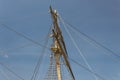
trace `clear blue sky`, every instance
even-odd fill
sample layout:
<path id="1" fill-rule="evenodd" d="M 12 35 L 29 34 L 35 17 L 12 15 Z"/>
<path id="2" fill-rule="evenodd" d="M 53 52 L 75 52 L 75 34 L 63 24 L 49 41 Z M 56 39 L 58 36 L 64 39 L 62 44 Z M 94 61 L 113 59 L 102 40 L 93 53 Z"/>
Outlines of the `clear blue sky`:
<path id="1" fill-rule="evenodd" d="M 54 9 L 56 9 L 65 21 L 66 21 L 73 25 L 81 31 L 83 32 L 97 41 L 113 51 L 117 54 L 120 55 L 120 11 L 120 1 L 118 0 L 0 0 L 0 63 L 1 62 L 9 66 L 10 70 L 11 69 L 21 76 L 26 80 L 30 80 L 35 65 L 37 61 L 38 57 L 42 50 L 42 48 L 34 44 L 20 36 L 19 36 L 13 32 L 10 31 L 3 27 L 1 24 L 4 24 L 29 37 L 34 40 L 40 42 L 42 45 L 52 23 L 51 18 L 49 12 L 49 6 L 52 5 Z M 108 51 L 102 49 L 96 48 L 92 45 L 88 44 L 87 42 L 76 36 L 73 36 L 78 33 L 76 33 L 72 35 L 83 52 L 87 60 L 91 66 L 93 70 L 99 74 L 107 80 L 120 80 L 120 58 L 116 57 L 108 52 Z M 76 80 L 95 80 L 93 76 L 93 75 L 84 69 L 78 66 L 73 63 L 71 63 L 74 72 L 76 76 Z M 80 64 L 84 64 L 83 60 L 77 56 L 79 54 L 78 53 L 74 47 L 72 46 L 73 44 L 69 42 L 68 36 L 64 31 L 63 29 L 63 33 L 65 33 L 65 38 L 68 49 L 69 55 L 73 57 L 76 60 L 80 59 L 79 60 Z M 18 79 L 4 68 L 5 67 L 0 66 L 0 80 L 15 80 Z M 44 67 L 48 69 L 47 61 L 49 57 L 50 52 L 46 51 L 49 53 L 43 61 L 40 74 L 45 73 L 43 72 Z M 19 49 L 11 50 L 13 49 L 20 46 L 25 45 L 29 45 L 27 44 L 31 45 L 31 46 Z M 43 75 L 38 75 L 42 78 L 43 78 Z M 117 59 L 118 61 L 115 60 Z"/>

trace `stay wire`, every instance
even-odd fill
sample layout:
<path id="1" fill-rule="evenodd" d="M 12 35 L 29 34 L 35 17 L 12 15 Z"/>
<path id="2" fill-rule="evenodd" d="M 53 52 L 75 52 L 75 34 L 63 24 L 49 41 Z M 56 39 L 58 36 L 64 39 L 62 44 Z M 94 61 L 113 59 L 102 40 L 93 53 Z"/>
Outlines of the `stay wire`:
<path id="1" fill-rule="evenodd" d="M 62 18 L 60 16 L 60 21 L 61 21 L 65 29 L 73 43 L 78 51 L 80 56 L 82 57 L 85 63 L 90 70 L 93 71 L 92 67 L 90 65 L 87 60 L 83 54 L 83 53 L 79 48 L 75 41 L 72 37 L 72 36 L 66 27 L 66 26 Z M 95 79 L 96 80 L 98 79 L 96 75 L 93 75 L 93 76 Z"/>
<path id="2" fill-rule="evenodd" d="M 43 50 L 39 57 L 37 64 L 34 70 L 33 74 L 31 78 L 31 80 L 36 80 L 37 79 L 37 75 L 40 68 L 40 65 L 43 59 L 44 54 L 45 56 L 46 47 L 43 47 Z M 48 43 L 49 36 L 48 38 L 51 28 L 51 26 L 48 32 L 48 34 L 45 41 L 45 45 L 49 44 Z"/>
<path id="3" fill-rule="evenodd" d="M 102 80 L 106 80 L 106 79 L 102 77 L 102 76 L 97 73 L 90 70 L 90 69 L 83 65 L 79 63 L 71 58 L 68 59 L 70 60 L 74 63 L 86 70 L 91 73 L 97 76 L 98 78 Z"/>
<path id="4" fill-rule="evenodd" d="M 1 68 L 0 72 L 2 75 L 0 75 L 1 76 L 7 79 L 7 80 L 10 80 L 9 76 L 5 73 L 5 71 L 2 70 Z M 3 75 L 3 76 L 2 75 Z"/>
<path id="5" fill-rule="evenodd" d="M 6 52 L 7 50 L 7 52 L 14 51 L 20 49 L 26 48 L 31 46 L 35 46 L 34 45 L 29 43 L 30 44 L 26 44 L 12 48 L 6 49 L 2 51 Z"/>
<path id="6" fill-rule="evenodd" d="M 0 62 L 0 65 L 3 66 L 3 67 L 14 75 L 21 80 L 26 80 L 24 79 L 16 73 L 13 71 L 3 63 Z"/>
<path id="7" fill-rule="evenodd" d="M 2 26 L 11 31 L 24 38 L 32 42 L 33 43 L 38 45 L 44 48 L 45 49 L 41 52 L 44 53 L 46 52 L 44 52 L 45 50 L 46 49 L 50 49 L 48 47 L 43 45 L 38 42 L 37 42 L 30 38 L 19 32 L 12 28 L 7 26 L 8 25 L 2 24 L 1 23 Z M 38 62 L 36 66 L 32 77 L 31 80 L 35 80 L 36 78 L 36 76 L 38 72 L 41 61 L 42 58 L 40 58 L 44 55 L 42 54 L 41 54 L 39 58 Z M 47 37 L 48 37 L 48 36 L 47 35 Z"/>
<path id="8" fill-rule="evenodd" d="M 113 55 L 119 58 L 120 58 L 120 55 L 116 54 L 115 52 L 101 44 L 89 36 L 82 32 L 78 29 L 72 25 L 68 23 L 65 24 L 70 25 L 67 27 L 69 27 L 76 31 L 82 35 L 89 40 L 91 40 L 88 42 L 92 42 L 91 41 L 95 44 L 97 45 L 95 46 L 98 46 L 106 50 L 112 54 Z"/>
<path id="9" fill-rule="evenodd" d="M 8 25 L 2 24 L 1 23 L 2 26 L 11 31 L 24 38 L 28 40 L 33 43 L 42 47 L 44 47 L 50 49 L 48 47 L 43 45 L 36 41 L 30 38 L 19 32 L 12 28 L 7 26 Z"/>
<path id="10" fill-rule="evenodd" d="M 13 48 L 3 49 L 5 50 L 0 51 L 0 54 L 4 54 L 3 55 L 7 54 L 7 52 L 9 52 L 21 49 L 33 46 L 39 46 L 37 45 L 32 43 L 28 43 L 28 44 L 21 45 Z M 40 45 L 40 47 L 41 47 L 41 46 Z"/>

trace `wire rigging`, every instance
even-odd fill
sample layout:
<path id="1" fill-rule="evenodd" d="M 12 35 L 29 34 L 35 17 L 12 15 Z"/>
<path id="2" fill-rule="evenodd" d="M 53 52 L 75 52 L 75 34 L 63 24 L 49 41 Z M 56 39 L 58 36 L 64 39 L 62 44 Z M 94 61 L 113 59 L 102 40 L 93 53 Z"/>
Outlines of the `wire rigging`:
<path id="1" fill-rule="evenodd" d="M 78 47 L 71 35 L 69 31 L 68 32 L 67 27 L 69 27 L 73 29 L 79 33 L 85 37 L 83 38 L 85 38 L 89 41 L 87 42 L 93 43 L 99 47 L 100 47 L 108 51 L 113 55 L 120 58 L 120 55 L 116 54 L 115 52 L 101 44 L 92 38 L 80 31 L 76 28 L 74 27 L 70 24 L 64 22 L 60 16 L 60 19 L 62 22 L 66 31 L 71 39 L 73 43 L 82 57 L 84 61 L 88 67 L 87 67 L 83 65 L 82 65 L 74 60 L 70 58 L 69 59 L 73 62 L 79 66 L 83 68 L 89 72 L 93 74 L 97 77 L 101 79 L 101 80 L 105 80 L 103 77 L 98 74 L 94 72 L 93 72 L 91 67 L 88 63 L 86 59 L 79 48 Z M 19 32 L 18 32 L 14 29 L 10 27 L 6 26 L 8 25 L 2 24 L 2 26 L 3 26 L 7 29 L 11 31 L 16 33 L 18 35 L 30 41 L 31 42 L 40 46 L 43 47 L 43 50 L 39 57 L 37 64 L 35 67 L 33 74 L 31 78 L 31 80 L 36 80 L 37 78 L 38 73 L 40 68 L 40 65 L 42 61 L 43 57 L 45 54 L 45 50 L 50 48 L 48 47 L 43 45 L 36 41 L 35 41 L 32 39 Z M 0 63 L 2 66 L 3 66 L 10 72 L 16 76 L 21 80 L 25 80 L 23 78 L 18 75 L 9 68 L 2 63 Z M 49 44 L 48 43 L 48 34 L 47 37 L 45 41 L 45 45 Z M 64 26 L 67 24 L 69 26 Z"/>
<path id="2" fill-rule="evenodd" d="M 42 51 L 40 55 L 36 66 L 35 67 L 33 74 L 31 78 L 31 80 L 36 80 L 37 78 L 38 72 L 40 68 L 40 65 L 43 59 L 44 54 L 45 56 L 46 47 L 47 46 L 43 47 Z M 48 45 L 48 41 L 49 37 L 48 38 L 49 34 L 49 33 L 51 29 L 51 27 L 48 32 L 48 34 L 45 41 L 45 45 Z"/>
<path id="3" fill-rule="evenodd" d="M 4 68 L 10 72 L 15 76 L 21 80 L 26 80 L 24 79 L 16 73 L 9 68 L 4 64 L 0 62 L 0 65 L 4 67 Z"/>
<path id="4" fill-rule="evenodd" d="M 0 54 L 4 54 L 6 56 L 7 55 L 6 52 L 14 51 L 20 49 L 26 48 L 27 47 L 34 46 L 34 44 L 30 43 L 28 44 L 26 44 L 12 48 L 10 48 L 0 51 Z M 38 45 L 37 44 L 37 46 L 38 46 Z"/>
<path id="5" fill-rule="evenodd" d="M 27 44 L 13 48 L 11 48 L 0 51 L 0 54 L 5 54 L 3 55 L 8 56 L 7 52 L 14 51 L 20 49 L 22 49 L 28 47 L 33 46 L 33 44 Z"/>
<path id="6" fill-rule="evenodd" d="M 69 27 L 74 30 L 76 31 L 84 37 L 89 43 L 101 48 L 109 52 L 113 55 L 119 58 L 120 58 L 120 55 L 116 54 L 115 52 L 101 44 L 89 36 L 82 32 L 78 29 L 72 25 L 68 23 L 64 23 L 68 25 L 67 27 Z M 117 59 L 117 61 L 118 61 L 118 60 Z"/>
<path id="7" fill-rule="evenodd" d="M 8 80 L 10 80 L 8 75 L 2 70 L 0 70 L 0 73 Z"/>
<path id="8" fill-rule="evenodd" d="M 39 45 L 39 46 L 43 47 L 43 49 L 42 53 L 39 57 L 37 64 L 34 70 L 33 74 L 31 78 L 31 80 L 36 80 L 37 76 L 40 66 L 41 63 L 46 49 L 50 49 L 48 47 L 43 45 L 38 42 L 37 42 L 30 38 L 19 32 L 12 28 L 7 26 L 8 25 L 2 24 L 1 23 L 2 26 L 11 31 L 24 38 L 30 41 L 35 44 Z M 45 44 L 47 45 L 48 41 L 48 34 L 46 40 Z M 14 72 L 13 73 L 17 76 Z M 9 68 L 8 70 L 10 71 Z M 11 72 L 12 72 L 12 71 L 11 70 Z M 23 78 L 23 80 L 24 80 L 24 79 Z"/>
<path id="9" fill-rule="evenodd" d="M 107 80 L 104 78 L 100 75 L 90 70 L 90 69 L 83 65 L 79 63 L 71 58 L 68 59 L 70 60 L 74 63 L 86 70 L 91 73 L 95 75 L 100 79 L 103 80 Z"/>
<path id="10" fill-rule="evenodd" d="M 83 59 L 88 68 L 92 71 L 93 71 L 92 67 L 90 65 L 87 60 L 83 54 L 83 53 L 78 46 L 75 41 L 72 37 L 72 36 L 66 27 L 67 27 L 64 22 L 62 18 L 63 17 L 60 17 L 60 21 L 61 21 L 65 29 L 73 43 L 77 50 L 78 50 L 79 54 Z M 96 75 L 93 75 L 93 76 L 95 79 L 96 80 L 98 79 Z"/>
<path id="11" fill-rule="evenodd" d="M 44 47 L 50 49 L 48 47 L 43 45 L 36 41 L 30 38 L 19 32 L 12 28 L 7 26 L 8 25 L 2 24 L 1 23 L 2 26 L 11 31 L 24 38 L 28 40 L 33 43 L 42 47 Z"/>

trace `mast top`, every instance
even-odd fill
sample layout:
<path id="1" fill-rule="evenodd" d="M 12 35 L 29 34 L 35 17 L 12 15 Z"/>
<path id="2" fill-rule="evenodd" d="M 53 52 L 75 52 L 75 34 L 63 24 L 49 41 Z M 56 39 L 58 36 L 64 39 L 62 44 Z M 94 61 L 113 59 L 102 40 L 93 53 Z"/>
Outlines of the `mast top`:
<path id="1" fill-rule="evenodd" d="M 51 6 L 50 7 L 50 12 L 53 20 L 53 24 L 54 28 L 52 29 L 53 33 L 53 36 L 51 37 L 53 37 L 55 41 L 54 42 L 55 45 L 53 49 L 52 47 L 52 51 L 56 54 L 60 54 L 61 56 L 59 57 L 63 56 L 64 60 L 69 71 L 73 79 L 74 80 L 75 80 L 74 74 L 73 73 L 68 59 L 68 55 L 67 52 L 66 47 L 63 36 L 62 37 L 62 32 L 59 26 L 58 21 L 58 14 L 56 10 L 53 10 Z"/>

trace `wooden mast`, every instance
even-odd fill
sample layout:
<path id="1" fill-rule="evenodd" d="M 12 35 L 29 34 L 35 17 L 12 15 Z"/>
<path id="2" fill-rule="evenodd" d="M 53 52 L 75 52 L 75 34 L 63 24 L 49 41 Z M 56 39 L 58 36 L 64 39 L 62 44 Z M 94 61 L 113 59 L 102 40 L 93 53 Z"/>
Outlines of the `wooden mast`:
<path id="1" fill-rule="evenodd" d="M 52 7 L 50 7 L 50 12 L 53 19 L 54 28 L 52 29 L 52 33 L 51 37 L 53 38 L 54 42 L 54 44 L 51 48 L 51 49 L 53 52 L 56 60 L 56 64 L 57 72 L 58 80 L 62 80 L 61 71 L 60 57 L 61 58 L 63 56 L 65 63 L 72 77 L 72 80 L 75 80 L 75 78 L 72 71 L 70 64 L 68 60 L 68 57 L 66 47 L 64 41 L 64 37 L 63 39 L 62 33 L 58 24 L 58 15 L 55 9 L 53 12 Z"/>

